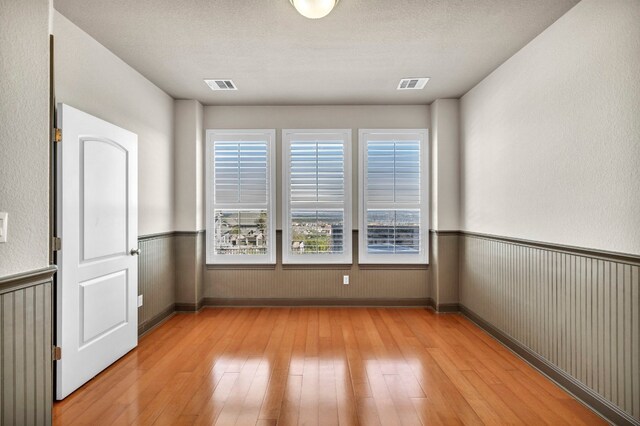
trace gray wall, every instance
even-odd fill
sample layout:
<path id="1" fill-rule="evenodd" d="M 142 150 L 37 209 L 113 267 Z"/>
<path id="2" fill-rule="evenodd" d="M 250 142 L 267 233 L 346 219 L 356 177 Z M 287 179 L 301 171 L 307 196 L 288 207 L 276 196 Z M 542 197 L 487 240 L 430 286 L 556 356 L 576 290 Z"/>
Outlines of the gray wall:
<path id="1" fill-rule="evenodd" d="M 192 310 L 199 307 L 204 297 L 203 283 L 204 265 L 204 232 L 179 232 L 174 236 L 176 247 L 176 302 L 178 310 Z"/>
<path id="2" fill-rule="evenodd" d="M 439 311 L 457 311 L 459 300 L 459 242 L 460 238 L 457 232 L 430 231 L 430 254 L 429 277 L 429 293 L 435 308 Z"/>
<path id="3" fill-rule="evenodd" d="M 49 103 L 49 2 L 45 0 L 24 0 L 20 1 L 0 0 L 0 128 L 2 135 L 0 162 L 0 212 L 9 212 L 8 242 L 0 244 L 0 277 L 43 267 L 48 264 L 49 225 L 48 221 Z"/>
<path id="4" fill-rule="evenodd" d="M 145 332 L 173 313 L 176 301 L 176 292 L 175 239 L 172 234 L 164 234 L 153 237 L 144 237 L 139 239 L 138 244 L 141 252 L 139 256 L 138 289 L 139 294 L 143 295 L 143 306 L 138 309 L 138 328 L 140 334 Z"/>
<path id="5" fill-rule="evenodd" d="M 34 286 L 25 282 L 7 289 L 0 281 L 0 425 L 40 425 L 51 424 L 52 384 L 52 286 L 49 273 L 47 280 Z"/>
<path id="6" fill-rule="evenodd" d="M 403 304 L 426 305 L 428 296 L 428 271 L 423 265 L 422 269 L 391 267 L 370 268 L 356 264 L 350 265 L 335 265 L 327 267 L 281 265 L 281 233 L 277 233 L 277 263 L 274 269 L 206 269 L 205 274 L 205 298 L 215 299 L 214 303 L 223 303 L 225 299 L 233 305 L 235 299 L 288 299 L 292 304 L 320 302 L 338 303 L 342 300 L 351 304 L 382 302 L 387 301 L 391 304 Z M 353 256 L 357 260 L 357 233 L 353 234 Z M 342 285 L 343 275 L 350 275 L 350 285 Z"/>
<path id="7" fill-rule="evenodd" d="M 489 237 L 463 235 L 460 244 L 460 303 L 467 309 L 576 381 L 580 386 L 598 395 L 638 422 L 640 416 L 640 260 L 626 260 L 591 254 L 578 254 L 560 247 L 542 248 L 531 244 L 511 242 Z"/>

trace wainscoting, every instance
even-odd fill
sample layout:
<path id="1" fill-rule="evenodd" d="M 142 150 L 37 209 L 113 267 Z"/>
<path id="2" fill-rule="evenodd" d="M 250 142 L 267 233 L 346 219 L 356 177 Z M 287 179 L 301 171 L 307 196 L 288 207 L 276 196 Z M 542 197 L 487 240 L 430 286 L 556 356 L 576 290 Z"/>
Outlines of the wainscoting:
<path id="1" fill-rule="evenodd" d="M 432 231 L 430 233 L 430 265 L 429 284 L 430 304 L 437 312 L 457 312 L 459 308 L 459 231 Z"/>
<path id="2" fill-rule="evenodd" d="M 20 425 L 51 424 L 52 378 L 52 276 L 56 269 L 53 267 L 0 279 L 0 425 Z"/>
<path id="3" fill-rule="evenodd" d="M 142 334 L 175 312 L 176 295 L 175 239 L 172 233 L 147 236 L 139 238 L 138 244 L 141 251 L 139 258 L 138 287 L 139 294 L 143 295 L 143 306 L 138 309 L 139 322 L 138 326 L 139 334 Z"/>
<path id="4" fill-rule="evenodd" d="M 429 298 L 429 272 L 426 265 L 406 266 L 395 266 L 391 265 L 371 266 L 357 264 L 358 232 L 353 232 L 353 257 L 356 261 L 351 265 L 283 265 L 281 261 L 282 236 L 279 230 L 277 236 L 277 261 L 276 265 L 251 268 L 234 266 L 208 266 L 205 271 L 204 282 L 205 305 L 332 305 L 359 305 L 426 306 Z M 343 275 L 350 275 L 350 285 L 342 285 Z"/>
<path id="5" fill-rule="evenodd" d="M 463 233 L 460 237 L 460 301 L 463 312 L 505 340 L 511 340 L 514 348 L 548 374 L 618 424 L 640 424 L 640 291 L 639 287 L 640 259 L 629 256 L 608 254 L 512 240 L 503 238 Z"/>

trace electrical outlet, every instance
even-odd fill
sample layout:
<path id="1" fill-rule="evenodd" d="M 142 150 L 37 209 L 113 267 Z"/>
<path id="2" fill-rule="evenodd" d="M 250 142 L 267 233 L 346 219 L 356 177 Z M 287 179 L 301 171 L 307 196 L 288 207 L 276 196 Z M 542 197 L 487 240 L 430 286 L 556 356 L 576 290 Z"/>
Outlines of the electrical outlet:
<path id="1" fill-rule="evenodd" d="M 138 295 L 138 307 L 144 306 L 143 305 L 143 295 Z"/>
<path id="2" fill-rule="evenodd" d="M 6 212 L 0 212 L 0 243 L 6 243 L 7 241 L 7 233 L 8 217 L 8 213 Z"/>
<path id="3" fill-rule="evenodd" d="M 349 285 L 349 275 L 344 275 L 343 278 L 343 285 Z"/>

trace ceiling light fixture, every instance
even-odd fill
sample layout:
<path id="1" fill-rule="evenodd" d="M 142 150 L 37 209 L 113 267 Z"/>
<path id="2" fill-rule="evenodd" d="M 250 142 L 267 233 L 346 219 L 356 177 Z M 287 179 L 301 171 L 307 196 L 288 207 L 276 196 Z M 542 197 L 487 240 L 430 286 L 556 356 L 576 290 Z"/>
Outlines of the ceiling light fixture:
<path id="1" fill-rule="evenodd" d="M 291 3 L 300 14 L 310 19 L 317 19 L 322 18 L 329 14 L 340 0 L 290 0 Z"/>

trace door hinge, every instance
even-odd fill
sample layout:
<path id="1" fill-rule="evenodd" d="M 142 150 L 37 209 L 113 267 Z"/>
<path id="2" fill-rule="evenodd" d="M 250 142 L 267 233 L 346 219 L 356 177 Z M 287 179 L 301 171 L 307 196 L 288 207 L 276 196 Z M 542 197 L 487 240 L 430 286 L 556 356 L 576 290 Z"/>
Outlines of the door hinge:
<path id="1" fill-rule="evenodd" d="M 61 238 L 57 237 L 53 237 L 52 240 L 51 245 L 52 243 L 52 248 L 51 246 L 52 251 L 57 251 L 61 250 Z"/>
<path id="2" fill-rule="evenodd" d="M 61 347 L 53 346 L 52 355 L 54 361 L 58 361 L 61 360 L 62 355 L 62 351 Z"/>
<path id="3" fill-rule="evenodd" d="M 62 138 L 62 133 L 61 129 L 57 128 L 54 128 L 54 142 L 61 142 Z"/>

